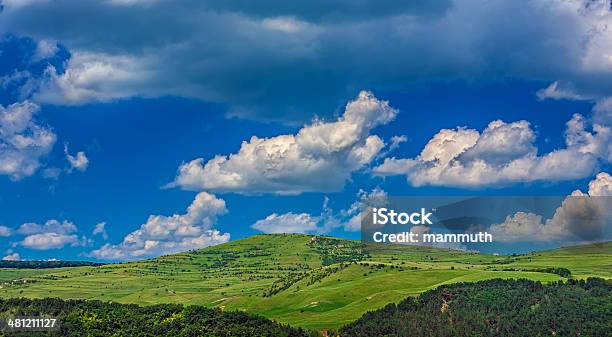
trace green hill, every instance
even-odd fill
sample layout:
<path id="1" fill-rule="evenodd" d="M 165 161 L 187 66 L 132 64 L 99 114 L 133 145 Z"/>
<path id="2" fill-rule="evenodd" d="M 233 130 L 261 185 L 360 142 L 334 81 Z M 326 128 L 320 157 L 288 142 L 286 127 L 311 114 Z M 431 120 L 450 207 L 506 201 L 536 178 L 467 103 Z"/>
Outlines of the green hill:
<path id="1" fill-rule="evenodd" d="M 241 310 L 262 315 L 284 323 L 312 329 L 336 328 L 355 320 L 366 312 L 449 283 L 478 281 L 495 278 L 526 278 L 532 280 L 546 282 L 564 279 L 558 268 L 566 268 L 573 277 L 582 278 L 593 276 L 612 278 L 612 243 L 595 244 L 515 256 L 499 256 L 415 246 L 385 245 L 373 250 L 363 250 L 360 242 L 328 237 L 293 234 L 259 235 L 204 249 L 146 260 L 112 264 L 94 267 L 90 266 L 57 269 L 19 270 L 0 269 L 1 298 L 19 297 L 40 298 L 49 297 L 109 300 L 123 303 L 150 304 L 168 303 L 197 304 L 229 310 Z"/>

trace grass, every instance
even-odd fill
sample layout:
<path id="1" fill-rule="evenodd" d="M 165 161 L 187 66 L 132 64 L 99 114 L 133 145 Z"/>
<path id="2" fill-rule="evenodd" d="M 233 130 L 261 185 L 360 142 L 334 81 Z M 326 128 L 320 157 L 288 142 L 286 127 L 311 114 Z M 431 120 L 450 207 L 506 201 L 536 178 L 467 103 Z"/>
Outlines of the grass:
<path id="1" fill-rule="evenodd" d="M 311 329 L 337 328 L 360 317 L 365 312 L 448 283 L 477 281 L 495 278 L 524 278 L 545 282 L 562 279 L 559 275 L 533 271 L 541 268 L 562 267 L 571 270 L 573 277 L 582 278 L 593 276 L 612 278 L 612 243 L 594 244 L 514 256 L 499 256 L 413 246 L 386 245 L 364 253 L 359 242 L 327 237 L 318 237 L 296 234 L 259 235 L 200 250 L 166 256 L 160 258 L 92 267 L 79 267 L 37 270 L 19 269 L 0 269 L 1 297 L 24 297 L 37 298 L 50 297 L 110 300 L 123 303 L 153 304 L 164 303 L 198 304 L 230 310 L 241 310 L 262 315 L 284 323 Z"/>

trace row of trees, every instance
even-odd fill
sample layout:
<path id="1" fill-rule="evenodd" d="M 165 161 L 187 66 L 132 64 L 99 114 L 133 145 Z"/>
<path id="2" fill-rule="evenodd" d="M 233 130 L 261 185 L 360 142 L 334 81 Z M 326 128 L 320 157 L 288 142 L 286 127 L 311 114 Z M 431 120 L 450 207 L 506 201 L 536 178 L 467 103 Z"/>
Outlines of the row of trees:
<path id="1" fill-rule="evenodd" d="M 468 336 L 603 336 L 609 336 L 612 331 L 612 280 L 591 278 L 587 280 L 578 280 L 570 279 L 565 283 L 560 281 L 546 285 L 528 280 L 504 280 L 498 279 L 473 283 L 463 283 L 448 285 L 423 293 L 417 298 L 409 298 L 397 304 L 390 304 L 379 310 L 367 313 L 357 321 L 342 328 L 338 334 L 343 337 L 358 336 L 451 336 L 455 337 Z"/>

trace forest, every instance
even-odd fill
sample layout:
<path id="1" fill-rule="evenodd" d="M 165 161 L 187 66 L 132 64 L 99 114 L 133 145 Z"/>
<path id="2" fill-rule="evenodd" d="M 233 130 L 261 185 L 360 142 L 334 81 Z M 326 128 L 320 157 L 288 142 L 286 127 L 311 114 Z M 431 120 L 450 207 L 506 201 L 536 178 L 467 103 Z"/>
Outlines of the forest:
<path id="1" fill-rule="evenodd" d="M 442 286 L 434 290 L 428 291 L 415 298 L 410 297 L 397 304 L 392 303 L 378 310 L 369 312 L 355 322 L 347 325 L 338 331 L 341 337 L 374 336 L 398 337 L 403 336 L 523 336 L 527 337 L 544 336 L 609 336 L 612 329 L 612 281 L 598 278 L 590 278 L 586 280 L 569 279 L 565 282 L 559 281 L 544 285 L 540 283 L 523 279 L 515 280 L 496 279 L 472 283 L 460 283 Z"/>
<path id="2" fill-rule="evenodd" d="M 47 316 L 57 317 L 59 324 L 59 330 L 50 332 L 18 332 L 0 331 L 0 336 L 32 337 L 39 336 L 50 336 L 75 337 L 88 336 L 92 337 L 105 336 L 173 337 L 190 336 L 221 337 L 248 337 L 255 336 L 304 337 L 311 336 L 306 331 L 276 323 L 266 318 L 235 311 L 229 312 L 197 306 L 184 306 L 176 304 L 166 304 L 150 306 L 142 306 L 109 302 L 77 300 L 64 300 L 53 298 L 31 300 L 27 299 L 18 299 L 0 300 L 0 317 Z"/>

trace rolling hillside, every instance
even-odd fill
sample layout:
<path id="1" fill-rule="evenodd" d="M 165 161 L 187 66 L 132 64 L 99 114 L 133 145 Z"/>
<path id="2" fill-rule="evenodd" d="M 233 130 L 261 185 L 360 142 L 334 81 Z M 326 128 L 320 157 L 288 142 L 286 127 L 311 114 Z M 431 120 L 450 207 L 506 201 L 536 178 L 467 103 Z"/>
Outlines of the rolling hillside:
<path id="1" fill-rule="evenodd" d="M 312 329 L 337 328 L 358 318 L 365 312 L 445 284 L 500 278 L 523 278 L 545 282 L 564 279 L 558 272 L 557 268 L 566 268 L 576 279 L 591 276 L 612 278 L 612 243 L 607 243 L 579 246 L 515 256 L 498 256 L 413 246 L 387 245 L 368 252 L 362 250 L 360 242 L 328 237 L 293 234 L 259 235 L 200 250 L 165 256 L 153 259 L 93 267 L 89 266 L 57 269 L 17 270 L 0 269 L 1 298 L 21 297 L 40 298 L 49 297 L 109 300 L 124 303 L 150 304 L 167 303 L 197 304 L 229 310 L 241 310 L 262 315 L 284 323 Z"/>

